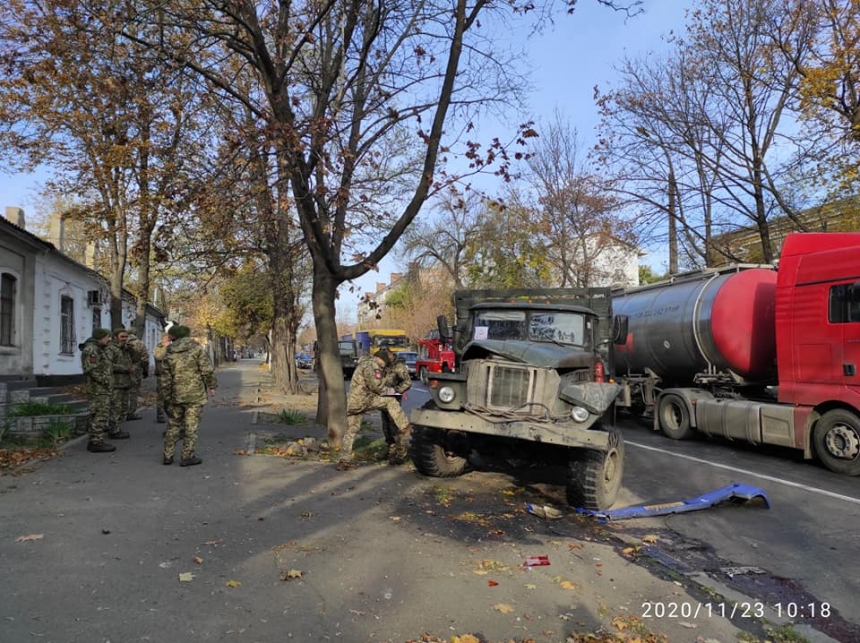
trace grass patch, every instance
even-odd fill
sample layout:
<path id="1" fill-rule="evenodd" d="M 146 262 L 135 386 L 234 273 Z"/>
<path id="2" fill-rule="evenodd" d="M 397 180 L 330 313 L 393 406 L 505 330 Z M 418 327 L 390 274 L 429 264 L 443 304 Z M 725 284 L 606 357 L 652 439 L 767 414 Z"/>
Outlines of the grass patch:
<path id="1" fill-rule="evenodd" d="M 68 406 L 52 402 L 28 401 L 12 405 L 14 406 L 6 412 L 8 417 L 25 417 L 51 415 L 67 415 L 71 413 Z"/>
<path id="2" fill-rule="evenodd" d="M 301 412 L 295 409 L 284 409 L 277 414 L 277 418 L 280 423 L 286 424 L 291 426 L 308 424 L 308 418 Z"/>

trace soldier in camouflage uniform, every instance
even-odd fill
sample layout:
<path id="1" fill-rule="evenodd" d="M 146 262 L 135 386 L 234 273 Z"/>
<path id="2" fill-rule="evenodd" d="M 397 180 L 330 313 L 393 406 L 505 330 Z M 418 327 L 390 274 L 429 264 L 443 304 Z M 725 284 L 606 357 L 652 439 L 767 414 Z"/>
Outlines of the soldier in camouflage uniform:
<path id="1" fill-rule="evenodd" d="M 168 418 L 168 427 L 164 437 L 163 464 L 168 465 L 172 464 L 174 459 L 175 443 L 179 440 L 180 432 L 184 431 L 180 466 L 191 466 L 199 464 L 203 461 L 194 452 L 197 441 L 197 434 L 200 417 L 208 396 L 214 395 L 217 384 L 212 363 L 202 346 L 190 337 L 190 329 L 186 326 L 173 325 L 168 332 L 174 340 L 167 349 L 162 364 L 163 389 L 165 400 L 165 411 Z"/>
<path id="2" fill-rule="evenodd" d="M 89 440 L 87 446 L 87 451 L 99 453 L 116 451 L 116 446 L 105 442 L 105 435 L 109 432 L 111 424 L 111 398 L 113 387 L 113 364 L 107 347 L 111 340 L 111 332 L 103 328 L 95 328 L 91 337 L 84 342 L 81 355 L 82 369 L 84 375 L 89 412 Z"/>
<path id="3" fill-rule="evenodd" d="M 385 369 L 394 363 L 394 356 L 389 350 L 382 348 L 374 355 L 365 357 L 360 360 L 352 377 L 347 404 L 347 430 L 342 440 L 340 460 L 337 465 L 337 470 L 344 471 L 354 467 L 353 456 L 353 444 L 360 427 L 363 414 L 373 410 L 384 410 L 395 424 L 404 441 L 410 430 L 409 422 L 398 401 L 392 396 L 383 396 L 388 386 L 385 380 Z"/>
<path id="4" fill-rule="evenodd" d="M 400 465 L 407 459 L 406 436 L 398 431 L 394 422 L 386 410 L 382 410 L 382 426 L 386 442 L 388 446 L 387 457 L 389 465 Z M 383 382 L 386 388 L 393 391 L 395 400 L 400 401 L 402 397 L 412 386 L 412 379 L 405 361 L 395 356 L 395 361 L 383 371 Z"/>
<path id="5" fill-rule="evenodd" d="M 156 423 L 165 423 L 165 403 L 163 391 L 163 381 L 162 377 L 163 371 L 163 359 L 166 353 L 167 348 L 172 340 L 168 333 L 164 333 L 161 338 L 161 342 L 153 350 L 153 354 L 155 365 L 156 389 L 157 396 L 156 409 Z"/>
<path id="6" fill-rule="evenodd" d="M 142 383 L 142 379 L 148 377 L 149 373 L 149 353 L 144 342 L 140 340 L 132 329 L 127 330 L 128 339 L 126 346 L 132 362 L 132 369 L 130 374 L 129 401 L 126 420 L 137 420 L 142 418 L 137 412 L 140 390 Z"/>
<path id="7" fill-rule="evenodd" d="M 122 422 L 126 418 L 128 402 L 128 391 L 130 384 L 131 361 L 125 346 L 127 339 L 127 331 L 123 328 L 118 328 L 113 331 L 113 340 L 106 346 L 113 365 L 113 389 L 111 399 L 111 421 L 109 437 L 113 439 L 126 439 L 130 437 L 128 432 L 123 431 L 119 428 Z"/>

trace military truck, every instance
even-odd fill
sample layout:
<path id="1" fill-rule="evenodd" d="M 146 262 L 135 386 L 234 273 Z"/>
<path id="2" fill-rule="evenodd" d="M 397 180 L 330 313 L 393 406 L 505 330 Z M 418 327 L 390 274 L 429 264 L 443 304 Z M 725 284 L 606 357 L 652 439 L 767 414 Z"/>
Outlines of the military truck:
<path id="1" fill-rule="evenodd" d="M 352 339 L 347 335 L 342 338 L 338 343 L 339 355 L 341 362 L 344 375 L 345 378 L 351 378 L 356 368 L 358 362 L 359 356 L 358 346 L 356 341 Z"/>
<path id="2" fill-rule="evenodd" d="M 621 388 L 611 380 L 612 320 L 610 289 L 578 289 L 458 291 L 455 295 L 456 322 L 453 328 L 453 345 L 457 360 L 455 373 L 433 373 L 427 380 L 433 398 L 425 406 L 412 412 L 411 458 L 419 473 L 433 477 L 456 477 L 469 470 L 482 454 L 535 463 L 550 463 L 566 465 L 566 497 L 569 505 L 593 510 L 606 509 L 614 503 L 621 484 L 624 455 L 623 438 L 614 425 L 614 402 Z M 440 336 L 446 334 L 449 322 L 443 316 L 438 319 Z"/>

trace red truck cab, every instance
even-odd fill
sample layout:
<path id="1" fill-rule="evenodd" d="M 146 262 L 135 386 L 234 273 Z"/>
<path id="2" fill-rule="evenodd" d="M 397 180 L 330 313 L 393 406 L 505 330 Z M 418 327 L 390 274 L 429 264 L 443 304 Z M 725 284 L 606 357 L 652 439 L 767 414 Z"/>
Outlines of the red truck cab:
<path id="1" fill-rule="evenodd" d="M 418 340 L 418 357 L 416 361 L 416 371 L 420 380 L 426 384 L 430 373 L 455 372 L 455 354 L 452 348 L 450 339 L 445 341 L 433 337 Z"/>

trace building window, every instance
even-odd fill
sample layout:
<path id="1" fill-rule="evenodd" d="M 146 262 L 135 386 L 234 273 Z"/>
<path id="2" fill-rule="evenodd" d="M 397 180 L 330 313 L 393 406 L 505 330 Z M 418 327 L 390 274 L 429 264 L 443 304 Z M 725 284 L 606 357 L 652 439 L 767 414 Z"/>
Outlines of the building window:
<path id="1" fill-rule="evenodd" d="M 71 297 L 65 296 L 61 296 L 61 354 L 74 354 L 75 350 L 75 344 L 74 301 Z"/>
<path id="2" fill-rule="evenodd" d="M 0 345 L 5 346 L 13 346 L 15 339 L 15 311 L 17 291 L 17 280 L 15 276 L 4 272 L 0 278 Z"/>
<path id="3" fill-rule="evenodd" d="M 830 287 L 829 314 L 829 321 L 832 323 L 845 323 L 860 322 L 860 288 L 855 284 L 843 284 Z"/>

